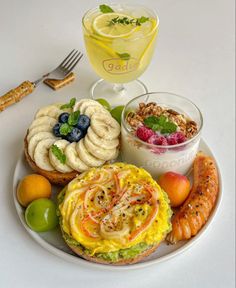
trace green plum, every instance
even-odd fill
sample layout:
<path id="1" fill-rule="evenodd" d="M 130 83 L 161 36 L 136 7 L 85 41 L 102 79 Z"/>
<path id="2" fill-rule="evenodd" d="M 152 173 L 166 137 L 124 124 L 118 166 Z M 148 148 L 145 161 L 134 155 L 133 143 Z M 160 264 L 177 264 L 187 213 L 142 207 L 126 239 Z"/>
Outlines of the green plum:
<path id="1" fill-rule="evenodd" d="M 105 108 L 109 111 L 111 110 L 111 107 L 107 100 L 100 98 L 95 100 L 98 102 Z"/>
<path id="2" fill-rule="evenodd" d="M 51 200 L 46 198 L 41 198 L 31 202 L 28 206 L 25 212 L 25 219 L 28 226 L 33 230 L 37 232 L 43 232 L 54 229 L 58 224 L 58 217 L 56 213 L 56 207 L 55 203 Z"/>
<path id="3" fill-rule="evenodd" d="M 112 109 L 110 112 L 113 118 L 116 119 L 119 124 L 121 124 L 121 118 L 122 112 L 124 108 L 124 107 L 125 106 L 121 105 L 119 106 L 118 106 Z"/>

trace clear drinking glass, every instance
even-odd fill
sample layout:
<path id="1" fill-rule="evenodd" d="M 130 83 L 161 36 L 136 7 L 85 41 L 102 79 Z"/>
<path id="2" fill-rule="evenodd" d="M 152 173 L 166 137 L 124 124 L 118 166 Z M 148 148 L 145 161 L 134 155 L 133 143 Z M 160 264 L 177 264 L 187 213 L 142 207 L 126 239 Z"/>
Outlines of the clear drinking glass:
<path id="1" fill-rule="evenodd" d="M 147 170 L 155 179 L 162 174 L 168 171 L 172 171 L 177 173 L 186 174 L 192 166 L 193 162 L 198 150 L 203 122 L 202 114 L 196 105 L 186 98 L 174 94 L 162 92 L 157 92 L 153 93 L 149 93 L 137 97 L 130 101 L 125 107 L 122 114 L 121 131 L 121 155 L 124 162 L 130 163 Z M 163 107 L 174 110 L 184 115 L 197 123 L 198 131 L 194 137 L 180 144 L 163 146 L 151 144 L 144 142 L 135 136 L 126 120 L 127 113 L 137 110 L 141 102 L 145 103 L 154 102 Z"/>
<path id="2" fill-rule="evenodd" d="M 108 13 L 102 13 L 99 8 L 89 10 L 83 17 L 83 30 L 86 49 L 89 60 L 94 70 L 102 79 L 98 80 L 91 88 L 91 95 L 93 99 L 104 98 L 114 106 L 126 103 L 131 99 L 142 94 L 147 93 L 147 88 L 141 81 L 136 79 L 145 71 L 150 62 L 154 51 L 155 42 L 158 30 L 159 20 L 154 11 L 139 5 L 113 4 L 110 6 L 114 12 Z M 127 24 L 117 22 L 125 20 Z M 117 20 L 112 24 L 113 19 Z"/>

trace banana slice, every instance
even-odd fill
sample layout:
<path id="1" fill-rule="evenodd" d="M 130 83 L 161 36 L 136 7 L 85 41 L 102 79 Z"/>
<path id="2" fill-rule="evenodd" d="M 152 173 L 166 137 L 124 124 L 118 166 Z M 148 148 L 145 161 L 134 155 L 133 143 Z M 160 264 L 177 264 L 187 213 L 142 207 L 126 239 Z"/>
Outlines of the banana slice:
<path id="1" fill-rule="evenodd" d="M 84 110 L 83 114 L 87 115 L 90 119 L 92 115 L 97 112 L 108 114 L 110 113 L 103 107 L 101 107 L 97 105 L 91 105 L 87 107 Z"/>
<path id="2" fill-rule="evenodd" d="M 73 168 L 73 169 L 77 171 L 82 172 L 89 169 L 90 167 L 88 166 L 80 159 L 78 154 L 76 150 L 76 143 L 74 142 L 66 146 L 64 153 L 65 153 L 68 165 Z"/>
<path id="3" fill-rule="evenodd" d="M 103 107 L 100 103 L 94 100 L 90 99 L 83 99 L 77 102 L 76 103 L 73 108 L 73 112 L 74 111 L 80 110 L 80 113 L 83 114 L 84 114 L 84 112 L 85 108 L 91 105 L 93 105 Z"/>
<path id="4" fill-rule="evenodd" d="M 110 115 L 103 113 L 102 113 L 97 112 L 93 114 L 91 118 L 91 125 L 90 125 L 93 130 L 97 135 L 106 140 L 112 140 L 117 138 L 120 134 L 120 126 L 116 120 Z"/>
<path id="5" fill-rule="evenodd" d="M 44 107 L 39 110 L 36 114 L 35 119 L 43 116 L 48 116 L 53 118 L 58 119 L 59 115 L 64 112 L 54 105 L 51 105 Z"/>
<path id="6" fill-rule="evenodd" d="M 104 164 L 106 162 L 103 160 L 101 160 L 91 155 L 87 150 L 84 144 L 84 139 L 81 139 L 76 145 L 76 149 L 80 159 L 87 165 L 91 167 L 98 167 Z"/>
<path id="7" fill-rule="evenodd" d="M 84 142 L 86 149 L 87 147 L 88 152 L 89 152 L 94 156 L 105 161 L 107 161 L 113 159 L 116 154 L 116 149 L 105 149 L 98 146 L 92 143 L 87 136 L 84 138 Z"/>
<path id="8" fill-rule="evenodd" d="M 44 139 L 40 141 L 39 141 L 36 146 L 35 148 L 34 155 L 34 160 L 37 166 L 42 169 L 48 171 L 53 171 L 55 170 L 53 166 L 51 164 L 49 158 L 49 148 L 54 144 L 55 140 L 53 139 Z"/>
<path id="9" fill-rule="evenodd" d="M 31 125 L 30 124 L 29 131 L 30 131 L 35 127 L 41 125 L 50 125 L 48 126 L 53 127 L 57 122 L 58 121 L 54 118 L 47 116 L 44 116 L 40 117 L 34 120 Z"/>
<path id="10" fill-rule="evenodd" d="M 34 159 L 34 152 L 37 145 L 39 141 L 43 140 L 44 139 L 54 139 L 55 142 L 57 139 L 52 133 L 48 132 L 40 132 L 31 137 L 28 143 L 28 153 L 33 161 Z"/>
<path id="11" fill-rule="evenodd" d="M 101 148 L 108 149 L 112 149 L 116 148 L 119 144 L 119 142 L 118 138 L 111 140 L 106 140 L 100 137 L 93 131 L 91 127 L 89 127 L 87 131 L 87 136 L 91 141 L 94 144 L 101 147 Z"/>
<path id="12" fill-rule="evenodd" d="M 50 162 L 55 169 L 60 172 L 64 173 L 68 173 L 73 171 L 73 169 L 69 166 L 66 164 L 61 163 L 59 159 L 53 154 L 52 149 L 50 149 L 49 152 L 49 156 Z M 67 145 L 69 145 L 69 143 L 71 143 L 66 140 L 58 140 L 53 144 L 56 145 L 64 154 L 64 151 Z"/>
<path id="13" fill-rule="evenodd" d="M 51 132 L 53 136 L 52 129 L 53 128 L 48 125 L 45 125 L 45 124 L 43 125 L 39 125 L 35 127 L 30 130 L 27 136 L 27 139 L 28 143 L 32 136 L 35 136 L 33 135 L 38 134 L 40 132 Z"/>

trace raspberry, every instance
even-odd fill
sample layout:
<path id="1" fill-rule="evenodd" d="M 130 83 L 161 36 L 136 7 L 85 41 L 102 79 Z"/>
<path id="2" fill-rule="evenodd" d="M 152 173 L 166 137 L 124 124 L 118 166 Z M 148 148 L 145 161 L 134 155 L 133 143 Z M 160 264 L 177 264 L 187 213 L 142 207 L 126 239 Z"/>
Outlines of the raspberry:
<path id="1" fill-rule="evenodd" d="M 148 139 L 148 141 L 147 142 L 151 144 L 159 145 L 164 146 L 168 145 L 168 143 L 165 137 L 163 136 L 161 136 L 156 134 L 152 136 Z"/>
<path id="2" fill-rule="evenodd" d="M 147 142 L 150 144 L 165 146 L 169 145 L 168 144 L 168 143 L 165 137 L 160 135 L 154 134 L 156 135 L 151 136 L 148 140 Z M 164 148 L 153 148 L 152 151 L 153 153 L 160 154 L 165 152 L 167 150 Z"/>
<path id="3" fill-rule="evenodd" d="M 136 131 L 136 136 L 143 141 L 147 142 L 148 139 L 155 134 L 154 131 L 153 131 L 149 128 L 145 126 L 140 126 Z"/>
<path id="4" fill-rule="evenodd" d="M 174 145 L 182 143 L 186 141 L 186 138 L 182 132 L 175 132 L 171 134 L 166 138 L 169 145 Z"/>

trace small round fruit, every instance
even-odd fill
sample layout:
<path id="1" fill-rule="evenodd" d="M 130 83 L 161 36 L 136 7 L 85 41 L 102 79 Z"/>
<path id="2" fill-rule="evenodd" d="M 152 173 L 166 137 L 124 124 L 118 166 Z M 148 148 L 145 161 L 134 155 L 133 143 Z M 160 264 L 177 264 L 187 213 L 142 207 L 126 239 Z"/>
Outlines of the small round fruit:
<path id="1" fill-rule="evenodd" d="M 69 117 L 69 113 L 65 112 L 61 114 L 60 114 L 58 118 L 59 123 L 67 123 Z"/>
<path id="2" fill-rule="evenodd" d="M 104 99 L 100 98 L 95 100 L 98 102 L 105 108 L 109 111 L 111 111 L 111 107 L 108 101 Z"/>
<path id="3" fill-rule="evenodd" d="M 58 123 L 54 125 L 53 130 L 53 134 L 57 137 L 61 137 L 60 131 L 61 123 Z"/>
<path id="4" fill-rule="evenodd" d="M 85 132 L 86 132 L 88 128 L 90 125 L 90 119 L 87 115 L 81 114 L 78 119 L 78 124 L 77 122 L 76 127 Z"/>
<path id="5" fill-rule="evenodd" d="M 190 190 L 190 182 L 186 176 L 173 172 L 167 172 L 165 173 L 159 177 L 159 181 L 158 182 L 162 189 L 167 193 L 170 200 L 170 203 L 172 207 L 177 207 L 181 205 L 186 199 L 189 194 Z"/>
<path id="6" fill-rule="evenodd" d="M 50 182 L 44 177 L 40 175 L 36 174 L 32 174 L 24 177 L 19 183 L 17 189 L 17 198 L 20 204 L 25 207 L 31 202 L 36 199 L 41 198 L 50 198 L 51 196 L 51 190 L 52 190 Z"/>
<path id="7" fill-rule="evenodd" d="M 28 226 L 33 230 L 37 232 L 45 232 L 54 229 L 58 224 L 58 217 L 56 213 L 56 206 L 54 202 L 53 201 L 46 198 L 42 198 L 40 199 L 35 200 L 26 208 L 25 215 L 25 219 Z"/>
<path id="8" fill-rule="evenodd" d="M 125 106 L 121 105 L 119 106 L 118 106 L 112 109 L 110 112 L 113 118 L 117 120 L 116 121 L 120 124 L 121 124 L 121 115 L 124 108 L 124 107 Z"/>
<path id="9" fill-rule="evenodd" d="M 72 143 L 73 142 L 77 142 L 81 140 L 84 136 L 84 134 L 82 130 L 78 128 L 74 127 L 70 133 L 66 135 L 66 140 L 67 140 Z"/>

